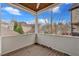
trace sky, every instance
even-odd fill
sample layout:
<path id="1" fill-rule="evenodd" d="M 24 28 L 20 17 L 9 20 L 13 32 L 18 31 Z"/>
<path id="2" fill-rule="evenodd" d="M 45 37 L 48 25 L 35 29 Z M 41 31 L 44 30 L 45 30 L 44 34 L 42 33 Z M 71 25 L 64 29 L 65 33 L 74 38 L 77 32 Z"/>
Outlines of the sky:
<path id="1" fill-rule="evenodd" d="M 60 22 L 67 23 L 71 21 L 71 12 L 68 10 L 71 8 L 72 4 L 69 4 L 65 3 L 67 4 L 64 3 L 62 4 L 61 4 L 53 8 L 52 9 L 52 19 L 53 23 L 59 23 Z M 41 17 L 41 20 L 46 18 L 46 20 L 47 18 L 49 23 L 50 23 L 51 17 L 51 13 L 50 9 L 44 12 L 39 15 L 39 21 Z"/>
<path id="2" fill-rule="evenodd" d="M 35 18 L 36 17 L 27 11 L 26 13 L 26 11 L 15 8 L 5 3 L 0 3 L 1 8 L 0 11 L 0 15 L 1 13 L 0 19 L 2 19 L 4 21 L 9 22 L 14 19 L 19 22 L 25 22 L 30 23 L 34 23 Z M 63 3 L 63 4 L 57 6 L 53 8 L 52 9 L 52 19 L 53 23 L 56 23 L 61 22 L 66 23 L 70 22 L 71 18 L 71 16 L 70 18 L 71 14 L 69 10 L 70 9 L 72 4 L 67 3 Z M 39 23 L 47 23 L 45 22 L 50 23 L 51 17 L 51 10 L 49 9 L 47 10 L 46 11 L 39 14 L 38 17 Z"/>

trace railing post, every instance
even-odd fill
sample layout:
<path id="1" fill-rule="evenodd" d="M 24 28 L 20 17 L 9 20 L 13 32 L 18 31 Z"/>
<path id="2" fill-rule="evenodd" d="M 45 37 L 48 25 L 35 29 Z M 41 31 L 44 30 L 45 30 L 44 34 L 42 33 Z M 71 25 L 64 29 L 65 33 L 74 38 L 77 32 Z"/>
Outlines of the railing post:
<path id="1" fill-rule="evenodd" d="M 72 18 L 72 10 L 71 12 L 71 35 L 73 35 L 73 29 Z"/>
<path id="2" fill-rule="evenodd" d="M 2 11 L 1 13 L 2 7 L 0 3 L 0 35 L 1 33 L 1 22 L 2 20 L 1 21 L 2 17 Z"/>
<path id="3" fill-rule="evenodd" d="M 35 18 L 36 16 L 35 21 L 35 43 L 37 43 L 37 39 L 38 29 L 38 17 L 36 12 Z"/>

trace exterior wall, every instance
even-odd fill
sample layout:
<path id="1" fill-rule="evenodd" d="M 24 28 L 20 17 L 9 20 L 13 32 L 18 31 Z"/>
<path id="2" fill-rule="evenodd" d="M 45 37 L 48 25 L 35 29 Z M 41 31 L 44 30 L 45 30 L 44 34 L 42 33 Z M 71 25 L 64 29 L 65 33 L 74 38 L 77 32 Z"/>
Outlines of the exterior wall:
<path id="1" fill-rule="evenodd" d="M 79 8 L 72 10 L 72 23 L 76 23 L 79 24 Z M 76 28 L 72 31 L 75 32 L 79 33 L 79 25 L 73 25 L 73 28 Z"/>
<path id="2" fill-rule="evenodd" d="M 9 25 L 9 29 L 12 30 L 14 29 L 14 22 L 12 20 Z"/>
<path id="3" fill-rule="evenodd" d="M 66 36 L 62 36 L 49 34 L 44 35 L 46 34 L 38 34 L 38 38 L 37 42 L 40 44 L 50 47 L 53 49 L 66 53 L 70 55 L 76 55 L 74 56 L 78 55 L 79 57 L 79 37 L 77 38 L 78 37 Z"/>
<path id="4" fill-rule="evenodd" d="M 33 35 L 31 34 L 27 35 L 22 35 L 14 36 L 2 37 L 1 42 L 2 42 L 1 46 L 2 44 L 2 50 L 1 48 L 2 53 L 0 54 L 5 54 L 15 50 L 21 48 L 28 46 L 35 43 L 35 38 L 34 40 L 35 36 L 33 33 Z"/>
<path id="5" fill-rule="evenodd" d="M 72 23 L 75 23 L 79 22 L 79 8 L 72 10 Z"/>
<path id="6" fill-rule="evenodd" d="M 26 33 L 30 31 L 32 27 L 28 26 L 22 26 L 24 33 Z"/>

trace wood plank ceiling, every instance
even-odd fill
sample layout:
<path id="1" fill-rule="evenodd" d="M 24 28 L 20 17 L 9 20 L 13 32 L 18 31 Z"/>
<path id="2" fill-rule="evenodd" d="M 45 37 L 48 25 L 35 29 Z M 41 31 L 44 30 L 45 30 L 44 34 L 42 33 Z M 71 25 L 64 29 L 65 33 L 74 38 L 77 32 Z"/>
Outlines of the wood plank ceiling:
<path id="1" fill-rule="evenodd" d="M 36 12 L 49 6 L 55 3 L 19 3 L 19 4 L 32 10 Z"/>

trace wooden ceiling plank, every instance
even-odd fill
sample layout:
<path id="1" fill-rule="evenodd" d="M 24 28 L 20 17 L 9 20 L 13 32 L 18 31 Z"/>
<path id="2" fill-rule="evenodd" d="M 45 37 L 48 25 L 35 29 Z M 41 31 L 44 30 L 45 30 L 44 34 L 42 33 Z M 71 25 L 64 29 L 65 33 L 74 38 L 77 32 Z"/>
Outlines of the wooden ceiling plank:
<path id="1" fill-rule="evenodd" d="M 24 6 L 25 7 L 29 7 L 27 8 L 31 9 L 36 12 L 42 9 L 47 7 L 53 3 L 42 3 L 38 4 L 38 8 L 37 5 L 37 3 L 18 3 Z M 37 7 L 37 8 L 36 9 L 36 7 Z"/>

